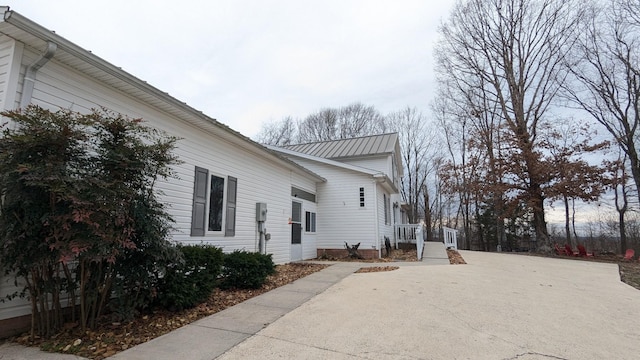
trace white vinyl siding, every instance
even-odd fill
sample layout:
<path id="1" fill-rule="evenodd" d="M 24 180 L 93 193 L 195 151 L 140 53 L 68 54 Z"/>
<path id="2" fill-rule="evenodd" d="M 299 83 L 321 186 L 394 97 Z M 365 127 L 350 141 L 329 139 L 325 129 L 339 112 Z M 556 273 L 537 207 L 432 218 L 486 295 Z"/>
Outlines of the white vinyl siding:
<path id="1" fill-rule="evenodd" d="M 292 159 L 299 163 L 304 167 L 326 178 L 328 182 L 318 183 L 316 195 L 318 199 L 317 208 L 318 217 L 316 223 L 317 230 L 316 235 L 317 248 L 324 248 L 343 249 L 345 239 L 351 244 L 361 243 L 360 249 L 370 249 L 376 245 L 375 236 L 375 206 L 373 198 L 375 183 L 370 175 L 333 166 L 302 158 L 292 157 Z M 360 187 L 364 187 L 366 207 L 360 207 Z"/>
<path id="2" fill-rule="evenodd" d="M 384 212 L 388 209 L 385 209 L 385 204 L 389 205 L 388 204 L 389 197 L 385 194 L 382 186 L 377 183 L 377 190 L 378 198 L 377 196 L 378 212 L 377 214 L 378 218 L 378 234 L 379 238 L 378 241 L 382 241 L 385 235 L 386 236 L 393 240 L 393 225 L 389 223 L 384 223 L 388 216 L 389 215 Z"/>
<path id="3" fill-rule="evenodd" d="M 266 247 L 276 264 L 290 262 L 290 227 L 287 220 L 291 215 L 291 186 L 316 194 L 316 177 L 277 159 L 265 150 L 226 129 L 202 119 L 195 125 L 182 119 L 184 111 L 178 108 L 171 108 L 171 114 L 153 105 L 164 101 L 132 86 L 129 90 L 136 93 L 135 97 L 117 90 L 94 78 L 59 63 L 55 57 L 37 72 L 31 103 L 53 111 L 64 109 L 88 114 L 93 109 L 105 108 L 135 118 L 142 118 L 151 127 L 162 130 L 179 139 L 174 153 L 182 163 L 173 167 L 177 178 L 157 181 L 156 187 L 171 216 L 175 221 L 171 235 L 173 241 L 189 244 L 209 244 L 221 247 L 226 252 L 237 250 L 258 251 L 258 235 L 255 217 L 255 203 L 264 202 L 268 205 L 269 216 L 265 225 L 272 236 Z M 228 181 L 227 192 L 232 184 L 236 186 L 235 199 L 227 199 L 225 231 L 210 233 L 195 237 L 191 236 L 194 191 L 195 165 L 208 170 L 210 174 L 223 174 Z M 17 109 L 22 83 L 23 69 L 40 56 L 32 47 L 24 46 L 0 34 L 0 97 L 2 109 L 8 110 Z M 0 320 L 27 314 L 31 311 L 28 303 L 20 298 L 8 303 L 0 303 Z M 7 276 L 0 276 L 0 297 L 15 291 L 13 283 Z M 88 69 L 108 81 L 114 80 L 114 76 Z M 233 237 L 228 230 L 235 223 Z M 311 253 L 307 248 L 306 257 Z"/>
<path id="4" fill-rule="evenodd" d="M 5 110 L 12 110 L 16 108 L 20 93 L 18 88 L 20 76 L 21 66 L 20 67 L 23 46 L 22 44 L 6 37 L 0 37 L 0 109 Z"/>
<path id="5" fill-rule="evenodd" d="M 55 58 L 39 70 L 33 96 L 33 103 L 52 110 L 67 109 L 86 113 L 91 109 L 103 106 L 110 110 L 122 113 L 134 118 L 142 118 L 150 125 L 179 138 L 175 152 L 183 163 L 174 167 L 178 178 L 157 182 L 157 188 L 162 191 L 161 200 L 170 205 L 169 210 L 175 222 L 172 240 L 194 244 L 207 243 L 222 247 L 226 253 L 240 248 L 256 252 L 258 244 L 258 234 L 255 219 L 255 202 L 267 203 L 269 215 L 266 225 L 272 236 L 267 249 L 276 263 L 289 262 L 290 231 L 287 220 L 290 216 L 290 193 L 292 185 L 315 194 L 315 179 L 301 171 L 294 171 L 270 159 L 253 145 L 248 144 L 242 146 L 229 142 L 226 137 L 235 137 L 213 125 L 204 124 L 201 128 L 159 110 L 155 107 L 137 100 L 57 63 Z M 224 238 L 224 230 L 217 234 L 209 233 L 200 237 L 191 237 L 191 229 L 195 165 L 209 170 L 209 174 L 223 174 L 238 179 L 235 212 L 235 236 Z M 37 54 L 25 50 L 26 58 L 22 60 L 25 65 L 37 58 Z"/>
<path id="6" fill-rule="evenodd" d="M 392 167 L 391 156 L 387 155 L 382 155 L 384 156 L 367 157 L 360 159 L 348 159 L 340 162 L 376 171 L 387 174 L 392 179 Z"/>

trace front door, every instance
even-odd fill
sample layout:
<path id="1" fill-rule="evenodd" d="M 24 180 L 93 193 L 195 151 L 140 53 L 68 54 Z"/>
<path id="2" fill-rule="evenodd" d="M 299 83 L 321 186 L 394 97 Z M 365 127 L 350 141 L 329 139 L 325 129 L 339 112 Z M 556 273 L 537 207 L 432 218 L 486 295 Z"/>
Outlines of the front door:
<path id="1" fill-rule="evenodd" d="M 291 261 L 298 261 L 302 260 L 302 203 L 294 201 L 292 201 L 291 233 Z"/>

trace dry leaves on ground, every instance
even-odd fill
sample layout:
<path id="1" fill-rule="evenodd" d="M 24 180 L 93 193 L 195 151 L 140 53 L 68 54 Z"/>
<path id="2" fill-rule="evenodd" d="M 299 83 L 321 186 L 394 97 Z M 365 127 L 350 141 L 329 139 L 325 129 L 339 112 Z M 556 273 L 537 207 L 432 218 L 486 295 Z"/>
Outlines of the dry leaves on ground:
<path id="1" fill-rule="evenodd" d="M 340 257 L 336 257 L 328 255 L 323 256 L 315 260 L 324 261 L 338 261 L 355 262 L 374 263 L 397 262 L 413 262 L 418 261 L 417 257 L 417 253 L 416 249 L 410 249 L 406 250 L 400 249 L 392 250 L 390 255 L 385 257 L 373 259 L 362 259 L 352 258 L 348 256 Z M 384 256 L 384 249 L 383 254 Z"/>
<path id="2" fill-rule="evenodd" d="M 366 273 L 377 272 L 392 271 L 400 268 L 397 266 L 373 266 L 371 267 L 363 267 L 359 269 L 356 273 Z"/>
<path id="3" fill-rule="evenodd" d="M 639 290 L 640 290 L 640 262 L 624 262 L 620 261 L 619 264 L 619 270 L 621 281 Z"/>
<path id="4" fill-rule="evenodd" d="M 111 323 L 106 320 L 95 329 L 83 333 L 76 325 L 70 324 L 60 333 L 48 340 L 42 340 L 35 343 L 30 343 L 28 334 L 13 340 L 24 345 L 38 345 L 45 351 L 70 353 L 92 359 L 100 360 L 132 347 L 150 340 L 204 317 L 208 316 L 261 294 L 299 279 L 324 268 L 329 265 L 308 263 L 292 263 L 276 266 L 276 273 L 268 278 L 266 284 L 260 289 L 247 290 L 243 289 L 223 290 L 216 289 L 207 302 L 199 305 L 194 308 L 177 312 L 171 312 L 164 310 L 153 311 L 142 315 L 128 323 Z"/>
<path id="5" fill-rule="evenodd" d="M 466 264 L 465 260 L 463 258 L 459 253 L 458 251 L 451 249 L 447 249 L 447 254 L 451 265 L 452 264 Z"/>

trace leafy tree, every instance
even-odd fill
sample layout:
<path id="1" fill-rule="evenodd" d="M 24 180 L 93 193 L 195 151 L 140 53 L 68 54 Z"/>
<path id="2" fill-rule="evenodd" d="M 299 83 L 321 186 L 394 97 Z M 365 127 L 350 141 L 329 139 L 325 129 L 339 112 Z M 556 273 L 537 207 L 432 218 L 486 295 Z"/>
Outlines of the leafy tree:
<path id="1" fill-rule="evenodd" d="M 18 124 L 18 129 L 13 131 L 5 127 L 0 145 L 0 193 L 2 197 L 2 208 L 0 212 L 0 262 L 6 275 L 13 274 L 26 284 L 20 295 L 28 295 L 32 309 L 32 338 L 37 333 L 47 338 L 63 324 L 62 303 L 62 293 L 67 291 L 73 303 L 77 286 L 72 277 L 70 263 L 75 248 L 73 241 L 86 233 L 84 228 L 76 223 L 83 208 L 82 201 L 77 194 L 87 190 L 87 184 L 83 181 L 84 171 L 91 164 L 87 155 L 88 145 L 87 122 L 82 118 L 76 117 L 66 111 L 52 113 L 40 108 L 30 107 L 24 113 L 16 112 L 3 113 Z"/>
<path id="2" fill-rule="evenodd" d="M 62 325 L 62 297 L 67 296 L 73 311 L 78 297 L 80 313 L 79 320 L 82 328 L 93 327 L 97 318 L 103 313 L 115 290 L 120 299 L 127 297 L 134 299 L 152 283 L 167 260 L 177 257 L 166 239 L 171 221 L 162 204 L 156 199 L 155 179 L 173 176 L 170 166 L 178 162 L 171 152 L 177 139 L 170 137 L 144 126 L 140 119 L 132 119 L 103 110 L 84 115 L 64 110 L 52 112 L 31 105 L 23 111 L 9 111 L 1 114 L 17 123 L 15 130 L 5 128 L 0 146 L 0 189 L 3 199 L 0 215 L 0 258 L 4 271 L 24 280 L 26 285 L 22 294 L 28 296 L 32 303 L 32 336 L 36 330 L 45 338 Z"/>

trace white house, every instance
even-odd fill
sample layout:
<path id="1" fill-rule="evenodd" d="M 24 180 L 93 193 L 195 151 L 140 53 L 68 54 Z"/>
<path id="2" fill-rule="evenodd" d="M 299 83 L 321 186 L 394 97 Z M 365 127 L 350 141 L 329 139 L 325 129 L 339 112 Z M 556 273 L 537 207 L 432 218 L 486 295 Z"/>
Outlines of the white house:
<path id="1" fill-rule="evenodd" d="M 33 104 L 53 110 L 64 109 L 85 113 L 94 108 L 104 107 L 131 117 L 144 119 L 150 125 L 180 138 L 175 154 L 184 162 L 175 169 L 179 178 L 157 185 L 164 193 L 162 200 L 171 205 L 169 210 L 175 221 L 172 239 L 187 244 L 209 243 L 221 247 L 226 251 L 241 249 L 257 252 L 261 235 L 259 227 L 265 228 L 272 238 L 266 244 L 266 252 L 271 253 L 276 264 L 315 256 L 315 245 L 311 243 L 299 254 L 299 244 L 291 245 L 292 192 L 303 192 L 316 196 L 316 184 L 326 181 L 322 177 L 251 140 L 217 121 L 35 23 L 6 7 L 0 7 L 3 19 L 0 23 L 0 109 L 10 110 Z M 30 312 L 27 303 L 15 300 L 0 305 L 0 320 L 24 316 Z M 258 223 L 256 211 L 257 203 L 267 204 L 266 222 Z M 0 297 L 14 290 L 9 278 L 0 279 Z M 0 323 L 0 336 L 3 329 Z"/>
<path id="2" fill-rule="evenodd" d="M 102 107 L 131 117 L 144 119 L 148 125 L 180 138 L 175 153 L 182 162 L 174 168 L 179 177 L 158 184 L 175 222 L 172 240 L 187 244 L 212 244 L 229 252 L 237 249 L 270 253 L 276 263 L 315 258 L 320 252 L 344 250 L 344 240 L 352 245 L 360 242 L 363 255 L 378 256 L 384 236 L 393 237 L 393 225 L 399 218 L 398 180 L 402 173 L 397 136 L 393 134 L 332 142 L 294 146 L 286 149 L 266 148 L 219 122 L 15 12 L 6 7 L 0 8 L 0 110 L 12 110 L 34 104 L 51 110 L 66 109 L 83 113 Z M 30 307 L 26 301 L 17 299 L 0 305 L 0 338 L 28 324 Z M 15 290 L 10 277 L 0 278 L 0 298 Z M 335 151 L 331 153 L 317 153 L 319 148 Z M 263 240 L 268 232 L 271 240 Z"/>
<path id="3" fill-rule="evenodd" d="M 320 215 L 317 219 L 316 232 L 311 234 L 305 231 L 302 238 L 312 235 L 315 241 L 318 255 L 333 255 L 344 252 L 346 242 L 350 245 L 360 244 L 359 253 L 363 256 L 369 258 L 379 257 L 384 245 L 384 237 L 394 240 L 394 225 L 401 223 L 402 217 L 398 187 L 402 172 L 400 147 L 397 133 L 379 135 L 287 146 L 283 148 L 269 147 L 326 179 L 317 185 L 317 202 L 314 206 Z M 303 208 L 307 206 L 304 198 L 301 202 Z"/>

